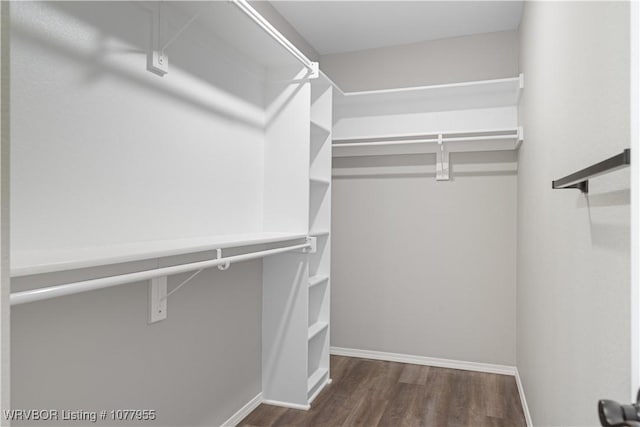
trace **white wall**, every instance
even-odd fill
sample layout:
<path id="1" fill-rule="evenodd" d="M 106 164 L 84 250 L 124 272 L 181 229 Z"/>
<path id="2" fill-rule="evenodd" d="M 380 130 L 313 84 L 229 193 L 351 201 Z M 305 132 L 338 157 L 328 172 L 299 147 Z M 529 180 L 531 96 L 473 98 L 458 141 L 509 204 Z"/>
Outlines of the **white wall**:
<path id="1" fill-rule="evenodd" d="M 325 55 L 320 56 L 320 67 L 343 91 L 358 91 L 461 82 L 468 81 L 512 77 L 518 75 L 518 35 L 514 30 L 431 41 L 345 53 Z"/>
<path id="2" fill-rule="evenodd" d="M 261 344 L 262 262 L 254 261 L 235 265 L 226 271 L 211 269 L 205 271 L 184 288 L 168 298 L 168 319 L 152 325 L 147 324 L 147 281 L 45 301 L 12 307 L 11 374 L 12 409 L 68 409 L 72 410 L 155 409 L 158 417 L 154 422 L 140 422 L 141 425 L 176 426 L 218 426 L 261 391 Z M 64 273 L 14 280 L 13 290 L 77 280 L 83 274 Z M 155 261 L 127 265 L 126 271 L 154 268 Z M 93 269 L 94 276 L 117 274 L 123 270 L 111 268 Z M 169 288 L 174 287 L 190 275 L 186 274 L 169 277 Z M 54 425 L 69 426 L 69 421 L 60 421 Z M 104 424 L 120 425 L 124 422 L 111 421 Z"/>
<path id="3" fill-rule="evenodd" d="M 525 129 L 526 140 L 519 152 L 518 215 L 517 362 L 534 424 L 548 426 L 598 425 L 596 406 L 598 398 L 608 398 L 628 402 L 631 377 L 630 364 L 630 280 L 629 169 L 590 180 L 590 194 L 586 197 L 576 190 L 551 190 L 551 181 L 620 152 L 629 145 L 629 4 L 622 2 L 527 2 L 520 30 L 520 65 L 527 84 L 520 105 L 520 119 Z"/>
<path id="4" fill-rule="evenodd" d="M 258 232 L 262 230 L 264 139 L 263 83 L 258 69 L 196 23 L 167 49 L 170 72 L 162 78 L 146 71 L 146 54 L 150 39 L 151 12 L 140 5 L 85 2 L 26 3 L 12 9 L 12 93 L 12 214 L 11 244 L 14 251 L 75 247 L 209 235 Z M 165 9 L 169 30 L 165 32 L 165 39 L 189 18 Z M 203 192 L 203 186 L 211 186 L 211 196 Z"/>

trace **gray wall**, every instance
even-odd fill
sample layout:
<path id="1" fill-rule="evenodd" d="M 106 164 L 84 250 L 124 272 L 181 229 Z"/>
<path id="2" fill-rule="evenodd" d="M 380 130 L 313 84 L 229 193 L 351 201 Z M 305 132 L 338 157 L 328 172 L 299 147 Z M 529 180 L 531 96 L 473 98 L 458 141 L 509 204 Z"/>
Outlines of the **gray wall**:
<path id="1" fill-rule="evenodd" d="M 515 154 L 506 152 L 481 155 L 452 153 L 453 181 L 437 182 L 434 177 L 433 155 L 334 158 L 332 212 L 332 346 L 486 363 L 515 365 L 515 299 L 516 187 Z M 485 166 L 484 171 L 477 169 L 479 163 Z"/>
<path id="2" fill-rule="evenodd" d="M 430 41 L 392 47 L 388 47 L 345 53 L 320 56 L 320 67 L 343 91 L 356 91 L 439 84 L 509 77 L 518 75 L 518 36 L 516 31 L 506 31 Z"/>
<path id="3" fill-rule="evenodd" d="M 337 158 L 333 162 L 331 346 L 515 366 L 516 194 L 517 179 L 514 153 L 452 154 L 453 181 L 435 182 L 434 157 L 426 155 Z M 321 68 L 346 91 L 435 84 L 447 82 L 512 77 L 518 75 L 517 34 L 506 32 L 436 41 L 321 58 Z M 476 54 L 478 49 L 491 54 Z"/>
<path id="4" fill-rule="evenodd" d="M 515 365 L 516 193 L 517 181 L 514 153 L 452 154 L 453 181 L 435 182 L 433 155 L 336 158 L 333 164 L 332 235 L 332 346 L 497 364 Z M 435 84 L 443 82 L 512 77 L 518 74 L 517 38 L 515 33 L 496 33 L 321 58 L 321 68 L 346 91 Z M 480 47 L 489 55 L 469 54 Z"/>
<path id="5" fill-rule="evenodd" d="M 232 266 L 228 271 L 206 270 L 191 283 L 169 298 L 167 320 L 147 326 L 147 283 L 138 283 L 19 306 L 12 307 L 11 376 L 12 408 L 17 409 L 66 409 L 70 410 L 155 409 L 158 417 L 155 422 L 141 422 L 140 425 L 181 426 L 218 426 L 261 391 L 261 294 L 262 265 L 259 260 Z M 14 281 L 13 290 L 74 280 L 71 274 L 57 274 Z M 185 274 L 168 278 L 170 289 L 189 276 Z M 116 274 L 113 268 L 94 269 L 94 276 Z M 130 271 L 154 267 L 155 261 L 127 267 Z M 103 424 L 124 425 L 107 419 Z M 61 420 L 57 425 L 70 425 Z"/>
<path id="6" fill-rule="evenodd" d="M 521 121 L 525 129 L 525 141 L 519 153 L 518 206 L 517 364 L 535 425 L 597 425 L 596 401 L 605 397 L 628 402 L 630 382 L 630 280 L 629 169 L 591 180 L 588 197 L 575 190 L 551 190 L 550 181 L 617 153 L 629 145 L 629 7 L 627 3 L 603 2 L 586 3 L 560 2 L 527 2 L 520 31 L 520 66 L 525 75 L 525 89 L 520 106 Z"/>

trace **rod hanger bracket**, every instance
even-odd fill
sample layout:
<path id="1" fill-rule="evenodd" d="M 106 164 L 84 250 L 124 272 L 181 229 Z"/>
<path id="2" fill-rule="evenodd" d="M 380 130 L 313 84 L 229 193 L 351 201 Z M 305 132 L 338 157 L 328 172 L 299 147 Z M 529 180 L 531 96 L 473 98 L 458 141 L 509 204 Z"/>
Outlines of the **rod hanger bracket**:
<path id="1" fill-rule="evenodd" d="M 310 79 L 314 79 L 319 77 L 319 63 L 317 62 L 311 62 L 311 67 L 309 71 L 309 77 Z"/>
<path id="2" fill-rule="evenodd" d="M 219 270 L 224 271 L 229 269 L 230 265 L 231 265 L 229 261 L 228 261 L 223 264 L 217 266 Z M 219 248 L 216 250 L 217 254 L 217 259 L 219 259 L 223 258 L 222 251 L 223 250 Z"/>
<path id="3" fill-rule="evenodd" d="M 449 152 L 445 148 L 442 134 L 438 134 L 438 143 L 439 149 L 436 153 L 436 181 L 445 181 L 450 179 L 449 156 Z"/>

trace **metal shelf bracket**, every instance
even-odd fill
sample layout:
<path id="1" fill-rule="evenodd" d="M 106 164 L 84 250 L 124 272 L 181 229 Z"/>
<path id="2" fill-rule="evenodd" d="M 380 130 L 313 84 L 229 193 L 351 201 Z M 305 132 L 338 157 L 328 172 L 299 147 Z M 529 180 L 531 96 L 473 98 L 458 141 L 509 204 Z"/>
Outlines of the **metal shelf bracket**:
<path id="1" fill-rule="evenodd" d="M 630 165 L 630 149 L 626 149 L 621 153 L 609 158 L 560 179 L 552 181 L 552 189 L 578 189 L 583 193 L 588 193 L 589 189 L 588 181 L 592 178 Z"/>

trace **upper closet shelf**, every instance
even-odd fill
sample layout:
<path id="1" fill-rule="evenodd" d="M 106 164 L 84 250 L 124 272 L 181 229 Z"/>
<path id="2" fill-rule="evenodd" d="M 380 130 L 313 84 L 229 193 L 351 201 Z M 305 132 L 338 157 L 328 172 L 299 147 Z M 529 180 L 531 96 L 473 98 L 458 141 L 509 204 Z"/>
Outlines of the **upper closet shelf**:
<path id="1" fill-rule="evenodd" d="M 405 105 L 419 102 L 420 111 L 443 111 L 500 107 L 517 105 L 520 93 L 524 86 L 523 76 L 521 73 L 518 77 L 458 83 L 393 89 L 342 93 L 336 97 L 336 106 L 348 114 L 349 110 L 358 106 L 385 105 Z"/>
<path id="2" fill-rule="evenodd" d="M 200 24 L 208 31 L 214 32 L 215 36 L 258 65 L 265 67 L 281 67 L 299 64 L 307 69 L 307 77 L 314 78 L 318 76 L 318 63 L 310 60 L 245 0 L 229 0 L 231 1 L 195 2 L 179 2 L 171 4 L 163 3 L 163 7 L 178 7 L 184 16 L 183 22 L 170 28 L 162 28 L 162 33 L 154 42 L 158 49 L 153 53 L 158 57 L 171 56 L 171 44 L 194 24 Z M 160 64 L 151 71 L 163 74 L 168 71 Z M 156 22 L 162 21 L 162 8 L 159 8 L 159 17 Z"/>
<path id="3" fill-rule="evenodd" d="M 260 244 L 275 243 L 304 238 L 307 234 L 293 233 L 259 232 L 261 233 L 226 235 L 169 240 L 150 241 L 107 246 L 22 252 L 16 251 L 11 253 L 11 276 L 14 277 L 114 264 L 201 252 L 234 247 L 240 247 Z"/>

